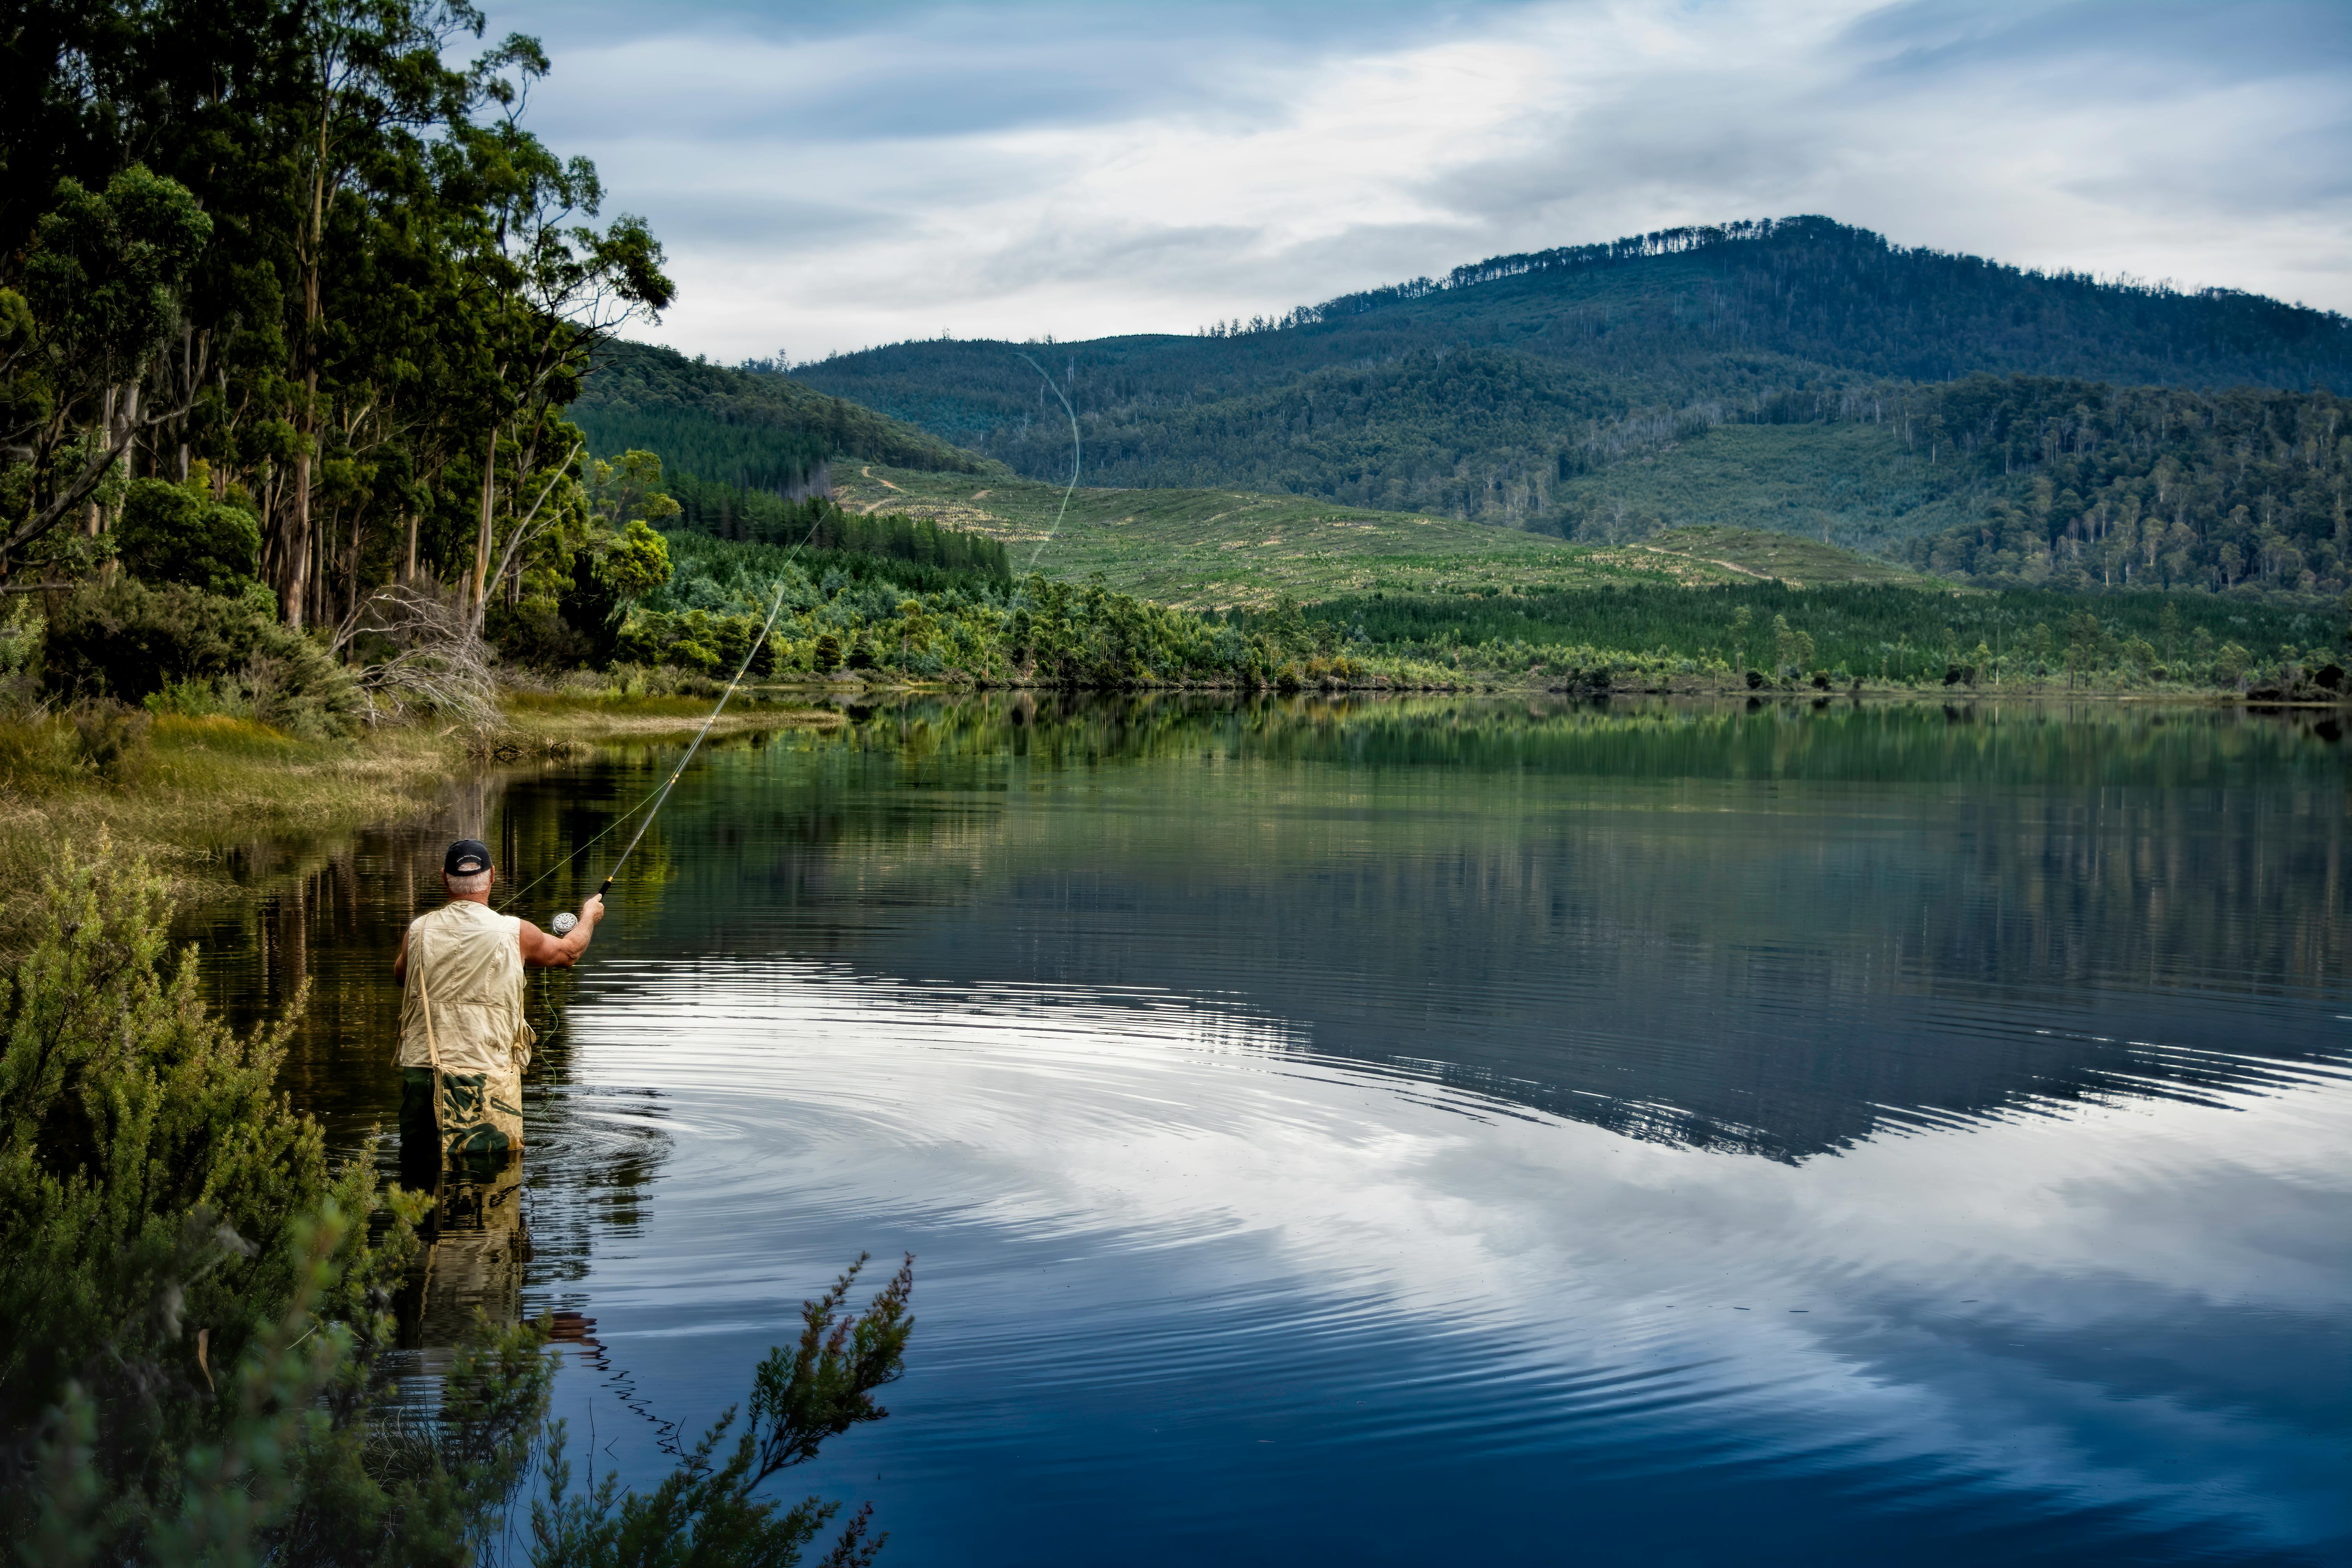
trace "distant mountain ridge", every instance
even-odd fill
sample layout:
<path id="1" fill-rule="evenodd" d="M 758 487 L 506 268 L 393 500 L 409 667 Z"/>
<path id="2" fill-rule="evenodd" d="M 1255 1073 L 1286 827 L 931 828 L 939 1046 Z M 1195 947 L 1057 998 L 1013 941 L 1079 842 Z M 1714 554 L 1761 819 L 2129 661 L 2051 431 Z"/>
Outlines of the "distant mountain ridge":
<path id="1" fill-rule="evenodd" d="M 2057 375 L 2150 384 L 2261 384 L 2300 390 L 2317 382 L 2338 385 L 2352 364 L 2352 319 L 2221 287 L 2188 290 L 2066 270 L 2042 272 L 1969 255 L 1895 245 L 1877 234 L 1815 216 L 1661 230 L 1607 242 L 1497 257 L 1453 268 L 1446 276 L 1352 293 L 1296 310 L 1274 324 L 1331 323 L 1428 297 L 1521 279 L 1588 275 L 1681 255 L 1717 268 L 1708 307 L 1723 312 L 1723 325 L 1777 352 L 1877 375 L 1925 381 L 1983 373 Z M 1908 319 L 1895 337 L 1856 341 L 1855 300 L 1884 310 L 1901 303 Z"/>
<path id="2" fill-rule="evenodd" d="M 1648 235 L 1507 257 L 1192 336 L 1127 336 L 1045 346 L 929 340 L 839 355 L 793 372 L 811 386 L 871 406 L 1040 479 L 1068 473 L 1069 429 L 1024 353 L 1042 357 L 1080 414 L 1087 484 L 1160 488 L 1225 486 L 1513 525 L 1603 542 L 1698 522 L 1783 529 L 1902 555 L 1966 575 L 1980 557 L 2003 577 L 2105 586 L 2148 582 L 2324 591 L 2352 574 L 2352 542 L 2344 531 L 2340 400 L 2314 387 L 2352 386 L 2352 320 L 2230 289 L 2181 290 L 1906 247 L 1822 217 L 1800 217 Z M 2121 547 L 2113 519 L 2162 513 L 2178 533 L 2105 560 Z M 2031 525 L 1978 552 L 1955 533 L 2018 515 Z M 1706 436 L 1730 425 L 1773 427 L 1711 450 Z M 1774 475 L 1769 497 L 1749 481 L 1760 460 Z"/>
<path id="3" fill-rule="evenodd" d="M 829 458 L 852 455 L 901 468 L 1065 479 L 1071 457 L 1067 420 L 1027 359 L 1041 359 L 1080 413 L 1087 485 L 1173 490 L 1228 489 L 1513 526 L 1609 545 L 1688 525 L 1768 528 L 1869 550 L 1967 581 L 2101 588 L 2166 586 L 2309 595 L 2352 590 L 2352 404 L 2312 386 L 2352 385 L 2352 321 L 2230 289 L 2188 292 L 1912 248 L 1818 217 L 1651 234 L 1507 258 L 1192 335 L 1131 336 L 1044 345 L 936 340 L 868 350 L 779 374 L 766 364 L 730 369 L 625 344 L 601 363 L 576 413 L 596 446 L 646 446 L 695 476 L 787 496 L 824 488 Z"/>
<path id="4" fill-rule="evenodd" d="M 1546 382 L 1576 414 L 1525 430 L 1479 432 L 1454 447 L 1456 460 L 1524 468 L 1541 447 L 1568 451 L 1588 443 L 1592 424 L 1712 403 L 1733 416 L 1780 392 L 1993 373 L 2190 387 L 2352 385 L 2352 320 L 2222 289 L 2191 292 L 2013 268 L 1971 257 L 1894 246 L 1881 236 L 1814 216 L 1670 231 L 1591 246 L 1491 258 L 1430 279 L 1357 293 L 1208 335 L 1116 337 L 1049 346 L 1046 356 L 1074 403 L 1100 426 L 1088 477 L 1100 484 L 1243 483 L 1230 450 L 1214 459 L 1166 432 L 1170 419 L 1274 389 L 1294 389 L 1289 446 L 1316 430 L 1314 376 L 1338 371 L 1421 375 L 1454 353 L 1487 350 L 1536 363 L 1515 376 Z M 835 356 L 794 372 L 811 386 L 857 401 L 1040 478 L 1066 466 L 1066 435 L 1035 375 L 1008 343 L 919 341 Z M 1365 504 L 1339 487 L 1355 455 L 1305 453 L 1294 463 L 1296 485 Z M 1430 461 L 1416 458 L 1399 505 L 1432 506 Z"/>

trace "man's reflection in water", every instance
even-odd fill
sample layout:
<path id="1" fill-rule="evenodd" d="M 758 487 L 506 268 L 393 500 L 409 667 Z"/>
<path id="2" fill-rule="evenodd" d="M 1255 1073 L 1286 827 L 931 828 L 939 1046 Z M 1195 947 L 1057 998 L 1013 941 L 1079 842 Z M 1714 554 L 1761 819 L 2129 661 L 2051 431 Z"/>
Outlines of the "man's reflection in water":
<path id="1" fill-rule="evenodd" d="M 420 1228 L 424 1254 L 395 1306 L 403 1344 L 415 1348 L 448 1346 L 457 1342 L 479 1310 L 497 1324 L 520 1321 L 524 1277 L 531 1248 L 523 1202 L 523 1160 L 520 1152 L 443 1159 L 437 1137 L 403 1136 L 401 1185 L 434 1195 L 432 1207 Z"/>

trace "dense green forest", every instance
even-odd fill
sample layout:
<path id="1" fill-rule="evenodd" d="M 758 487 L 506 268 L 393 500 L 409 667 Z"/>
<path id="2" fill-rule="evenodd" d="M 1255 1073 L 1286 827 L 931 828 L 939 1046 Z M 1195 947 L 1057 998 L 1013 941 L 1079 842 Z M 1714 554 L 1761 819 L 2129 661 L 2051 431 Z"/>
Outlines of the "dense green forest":
<path id="1" fill-rule="evenodd" d="M 2126 388 L 2053 380 L 1969 378 L 1906 400 L 1898 415 L 1906 448 L 1935 451 L 1988 495 L 1979 518 L 1911 542 L 1911 559 L 1936 571 L 1988 582 L 2261 589 L 2340 594 L 2352 584 L 2352 535 L 2347 529 L 2352 494 L 2352 402 L 2326 393 Z"/>
<path id="2" fill-rule="evenodd" d="M 2080 589 L 2167 586 L 2241 593 L 2340 594 L 2352 585 L 2345 514 L 2352 490 L 2352 404 L 2326 392 L 2135 388 L 2052 378 L 1977 376 L 1935 385 L 1888 385 L 1774 399 L 1754 424 L 1690 423 L 1654 450 L 1580 475 L 1560 486 L 1558 527 L 1579 540 L 1617 539 L 1696 522 L 1780 527 L 1882 552 L 1948 578 L 2005 585 L 2045 584 Z"/>
<path id="3" fill-rule="evenodd" d="M 1246 688 L 1556 685 L 1577 690 L 1877 687 L 1999 689 L 2294 689 L 2305 697 L 2342 688 L 2345 628 L 2340 612 L 2210 596 L 2123 592 L 2095 600 L 2043 589 L 1958 594 L 1886 584 L 1842 584 L 1799 590 L 1773 581 L 1696 588 L 1660 584 L 1461 595 L 1374 595 L 1268 608 L 1179 611 L 1104 587 L 1029 577 L 1015 583 L 864 556 L 816 560 L 769 545 L 679 531 L 669 535 L 675 574 L 629 617 L 617 649 L 625 661 L 725 674 L 747 658 L 759 676 L 825 675 L 845 668 L 915 678 L 1116 688 L 1202 684 Z M 771 643 L 752 647 L 781 585 L 782 607 Z"/>
<path id="4" fill-rule="evenodd" d="M 1805 680 L 1818 672 L 1840 688 L 1858 679 L 1936 686 L 1958 671 L 1969 685 L 2120 677 L 2150 683 L 2234 684 L 2257 669 L 2272 679 L 2284 665 L 2319 668 L 2344 657 L 2341 614 L 2199 595 L 2124 593 L 2095 599 L 2044 590 L 1933 595 L 1911 587 L 1836 584 L 1797 590 L 1774 582 L 1699 588 L 1646 586 L 1482 596 L 1381 595 L 1334 600 L 1311 607 L 1309 619 L 1338 633 L 1339 646 L 1397 659 L 1484 669 L 1572 668 L 1719 665 L 1734 672 L 1759 671 L 1772 682 Z"/>
<path id="5" fill-rule="evenodd" d="M 987 535 L 900 513 L 866 514 L 847 510 L 827 499 L 813 497 L 793 502 L 772 492 L 696 479 L 689 474 L 667 477 L 665 486 L 680 509 L 677 518 L 682 526 L 719 538 L 800 547 L 807 551 L 859 553 L 1009 581 L 1011 570 L 1003 543 Z"/>
<path id="6" fill-rule="evenodd" d="M 477 626 L 493 602 L 543 592 L 606 539 L 581 492 L 581 434 L 562 417 L 598 345 L 670 302 L 661 247 L 640 219 L 603 215 L 606 195 L 593 166 L 543 144 L 518 118 L 530 83 L 551 68 L 537 41 L 520 35 L 483 45 L 488 20 L 470 5 L 404 0 L 316 5 L 259 0 L 233 6 L 32 4 L 12 13 L 0 121 L 6 195 L 0 201 L 0 576 L 71 583 L 100 571 L 142 532 L 147 575 L 228 576 L 264 587 L 287 625 L 357 630 L 383 585 L 429 584 L 454 595 Z"/>
<path id="7" fill-rule="evenodd" d="M 750 374 L 649 345 L 617 342 L 603 345 L 570 413 L 597 453 L 640 449 L 658 452 L 674 474 L 793 499 L 827 490 L 827 463 L 839 456 L 939 472 L 982 472 L 992 466 L 925 432 L 841 398 L 825 395 L 781 375 Z"/>

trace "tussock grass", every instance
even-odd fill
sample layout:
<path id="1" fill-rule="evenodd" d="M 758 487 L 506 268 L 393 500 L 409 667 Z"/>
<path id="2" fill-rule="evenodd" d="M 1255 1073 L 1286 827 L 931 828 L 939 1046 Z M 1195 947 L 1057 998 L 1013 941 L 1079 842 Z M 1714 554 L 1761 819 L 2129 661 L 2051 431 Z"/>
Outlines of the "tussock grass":
<path id="1" fill-rule="evenodd" d="M 293 837 L 402 818 L 428 806 L 436 793 L 427 787 L 460 764 L 450 745 L 426 730 L 387 728 L 357 743 L 302 742 L 248 719 L 167 716 L 157 718 L 130 780 L 111 783 L 77 755 L 73 726 L 63 719 L 0 726 L 0 955 L 19 950 L 44 877 L 68 843 L 88 847 L 104 836 L 168 877 L 181 903 L 194 902 L 229 891 L 224 852 L 230 844 L 260 837 Z"/>

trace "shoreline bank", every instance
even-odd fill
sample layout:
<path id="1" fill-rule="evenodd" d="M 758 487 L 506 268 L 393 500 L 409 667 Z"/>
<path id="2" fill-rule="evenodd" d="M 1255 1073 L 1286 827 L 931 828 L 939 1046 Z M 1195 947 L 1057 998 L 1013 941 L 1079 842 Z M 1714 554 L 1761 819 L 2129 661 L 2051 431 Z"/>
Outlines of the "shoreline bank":
<path id="1" fill-rule="evenodd" d="M 518 694 L 502 702 L 500 728 L 478 732 L 425 725 L 383 727 L 348 742 L 306 742 L 247 719 L 167 716 L 156 718 L 117 754 L 100 756 L 68 718 L 6 726 L 0 754 L 0 958 L 19 951 L 30 934 L 42 880 L 68 842 L 86 854 L 103 837 L 149 862 L 184 909 L 247 892 L 228 874 L 229 858 L 238 845 L 263 838 L 305 837 L 403 822 L 439 807 L 446 782 L 467 773 L 556 760 L 602 741 L 653 741 L 690 735 L 710 714 L 708 700 L 688 698 L 579 699 Z M 788 728 L 832 728 L 847 721 L 836 710 L 751 703 L 720 715 L 713 735 Z"/>

